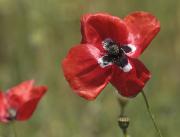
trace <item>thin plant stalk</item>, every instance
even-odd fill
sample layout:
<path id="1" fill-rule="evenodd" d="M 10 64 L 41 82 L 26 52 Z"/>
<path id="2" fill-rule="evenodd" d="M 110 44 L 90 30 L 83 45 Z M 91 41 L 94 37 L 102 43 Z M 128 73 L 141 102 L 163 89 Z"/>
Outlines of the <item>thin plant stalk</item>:
<path id="1" fill-rule="evenodd" d="M 124 136 L 125 137 L 129 137 L 128 132 L 127 134 L 127 130 L 126 130 L 123 132 Z"/>
<path id="2" fill-rule="evenodd" d="M 145 91 L 140 92 L 142 93 L 146 106 L 147 109 L 151 119 L 157 132 L 159 136 L 159 137 L 163 137 L 159 128 L 160 127 L 158 127 L 153 114 L 150 107 L 148 100 L 144 92 Z"/>
<path id="3" fill-rule="evenodd" d="M 128 102 L 128 99 L 124 97 L 118 95 L 118 99 L 117 97 L 119 105 L 121 109 L 120 116 L 124 116 L 125 112 L 125 109 Z"/>
<path id="4" fill-rule="evenodd" d="M 121 108 L 121 110 L 118 122 L 119 124 L 119 126 L 122 130 L 124 137 L 129 137 L 128 132 L 127 134 L 127 129 L 129 125 L 129 119 L 126 115 L 125 117 L 125 108 L 128 102 L 128 100 L 122 97 L 118 96 L 118 101 L 119 105 Z"/>
<path id="5" fill-rule="evenodd" d="M 12 122 L 11 124 L 13 135 L 14 133 L 14 137 L 18 137 L 16 129 L 15 122 Z"/>

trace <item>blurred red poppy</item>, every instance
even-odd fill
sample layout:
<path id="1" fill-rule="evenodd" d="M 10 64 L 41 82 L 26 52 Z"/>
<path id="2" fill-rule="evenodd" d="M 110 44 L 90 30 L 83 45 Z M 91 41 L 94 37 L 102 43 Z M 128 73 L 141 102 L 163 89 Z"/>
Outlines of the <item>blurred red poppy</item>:
<path id="1" fill-rule="evenodd" d="M 154 16 L 149 13 L 145 12 L 134 12 L 123 19 L 103 13 L 91 14 L 87 14 L 82 17 L 81 22 L 81 27 L 82 39 L 81 44 L 77 45 L 70 50 L 66 58 L 63 60 L 62 65 L 65 77 L 74 91 L 79 95 L 89 100 L 95 99 L 96 97 L 109 82 L 115 87 L 121 95 L 128 97 L 134 97 L 141 91 L 145 84 L 150 78 L 150 73 L 143 64 L 137 58 L 144 50 L 150 43 L 155 36 L 160 30 L 160 23 Z"/>
<path id="2" fill-rule="evenodd" d="M 47 91 L 47 87 L 43 86 L 34 86 L 34 80 L 31 80 L 23 82 L 22 83 L 12 88 L 5 92 L 0 92 L 0 121 L 3 122 L 8 122 L 12 120 L 16 120 L 23 121 L 29 119 L 32 115 L 37 105 L 41 98 L 45 93 Z"/>

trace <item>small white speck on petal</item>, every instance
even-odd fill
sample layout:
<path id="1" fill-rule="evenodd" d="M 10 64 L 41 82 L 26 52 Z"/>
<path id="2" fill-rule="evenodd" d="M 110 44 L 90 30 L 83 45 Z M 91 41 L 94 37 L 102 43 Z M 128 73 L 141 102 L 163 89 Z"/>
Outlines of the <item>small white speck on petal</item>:
<path id="1" fill-rule="evenodd" d="M 131 64 L 129 63 L 122 68 L 124 72 L 129 72 L 132 68 Z"/>

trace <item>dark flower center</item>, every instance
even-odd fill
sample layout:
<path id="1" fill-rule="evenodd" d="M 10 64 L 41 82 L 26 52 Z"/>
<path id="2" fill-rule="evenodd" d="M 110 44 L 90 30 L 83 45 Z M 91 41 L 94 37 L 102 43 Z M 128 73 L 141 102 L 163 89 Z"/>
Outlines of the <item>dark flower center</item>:
<path id="1" fill-rule="evenodd" d="M 105 39 L 107 40 L 104 40 L 102 44 L 103 44 L 103 47 L 107 50 L 107 54 L 102 58 L 103 65 L 105 66 L 109 64 L 109 63 L 113 63 L 122 68 L 126 66 L 127 64 L 128 66 L 128 59 L 126 55 L 126 53 L 127 53 L 131 52 L 131 48 L 127 46 L 121 45 L 115 42 L 110 39 Z"/>

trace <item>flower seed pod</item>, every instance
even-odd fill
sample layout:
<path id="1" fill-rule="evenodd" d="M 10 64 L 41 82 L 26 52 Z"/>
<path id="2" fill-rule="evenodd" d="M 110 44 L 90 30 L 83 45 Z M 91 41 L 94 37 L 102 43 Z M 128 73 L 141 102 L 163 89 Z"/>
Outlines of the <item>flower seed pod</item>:
<path id="1" fill-rule="evenodd" d="M 118 120 L 119 127 L 124 131 L 125 130 L 128 128 L 130 121 L 128 117 L 126 116 L 120 116 Z"/>

